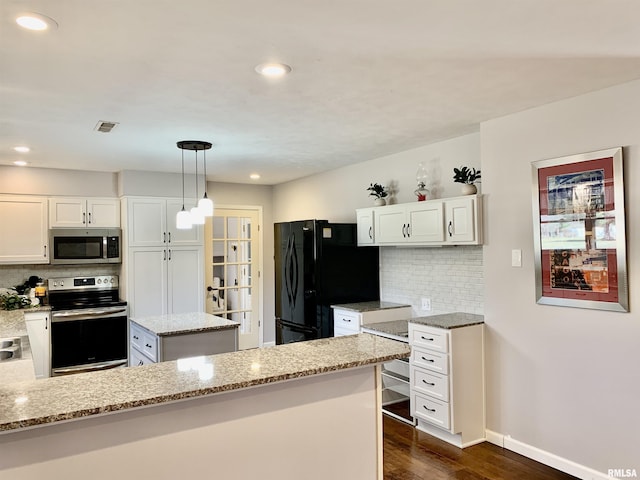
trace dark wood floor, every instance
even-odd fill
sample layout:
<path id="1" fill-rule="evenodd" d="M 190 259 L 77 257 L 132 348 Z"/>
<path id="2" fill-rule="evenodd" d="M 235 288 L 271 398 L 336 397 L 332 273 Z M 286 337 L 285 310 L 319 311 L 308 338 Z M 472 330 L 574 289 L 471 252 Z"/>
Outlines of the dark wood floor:
<path id="1" fill-rule="evenodd" d="M 487 442 L 466 448 L 462 450 L 383 414 L 384 420 L 384 480 L 445 480 L 449 479 L 464 480 L 522 480 L 567 480 L 577 478 Z"/>

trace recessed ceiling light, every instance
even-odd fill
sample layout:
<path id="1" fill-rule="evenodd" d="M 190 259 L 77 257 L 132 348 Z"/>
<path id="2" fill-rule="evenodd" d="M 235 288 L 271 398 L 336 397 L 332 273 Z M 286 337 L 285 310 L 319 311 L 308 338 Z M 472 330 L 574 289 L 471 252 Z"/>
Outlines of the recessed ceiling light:
<path id="1" fill-rule="evenodd" d="M 26 166 L 27 164 L 27 162 L 23 160 L 19 160 L 12 162 L 17 166 Z"/>
<path id="2" fill-rule="evenodd" d="M 256 173 L 252 173 L 250 176 L 251 179 L 256 180 L 261 178 L 259 174 Z"/>
<path id="3" fill-rule="evenodd" d="M 57 22 L 51 18 L 41 14 L 37 13 L 33 13 L 29 12 L 31 13 L 26 13 L 16 18 L 16 23 L 22 27 L 26 29 L 37 31 L 41 31 L 49 29 L 56 29 L 58 26 Z"/>
<path id="4" fill-rule="evenodd" d="M 262 75 L 269 77 L 280 77 L 292 71 L 291 67 L 285 64 L 275 63 L 264 63 L 266 64 L 261 64 L 255 67 L 256 72 Z"/>
<path id="5" fill-rule="evenodd" d="M 17 146 L 13 148 L 16 152 L 23 153 L 28 153 L 30 150 L 30 148 L 26 146 Z"/>

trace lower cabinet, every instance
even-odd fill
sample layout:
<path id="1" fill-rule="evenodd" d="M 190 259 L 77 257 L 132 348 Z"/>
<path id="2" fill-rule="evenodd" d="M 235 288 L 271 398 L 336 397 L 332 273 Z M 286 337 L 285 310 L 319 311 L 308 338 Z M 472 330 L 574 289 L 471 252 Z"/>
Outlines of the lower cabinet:
<path id="1" fill-rule="evenodd" d="M 485 421 L 483 358 L 483 324 L 450 329 L 442 329 L 410 322 L 409 327 L 409 340 L 412 350 L 410 361 L 410 385 L 411 413 L 418 423 L 415 427 L 461 448 L 485 441 Z"/>
<path id="2" fill-rule="evenodd" d="M 129 249 L 127 261 L 127 297 L 131 318 L 168 314 L 195 312 L 200 312 L 204 311 L 203 246 L 191 247 L 134 247 Z"/>
<path id="3" fill-rule="evenodd" d="M 334 336 L 350 335 L 359 333 L 362 325 L 396 320 L 409 319 L 412 315 L 412 310 L 411 306 L 401 306 L 397 308 L 390 308 L 374 310 L 358 311 L 342 308 L 338 305 L 333 307 L 334 323 Z"/>
<path id="4" fill-rule="evenodd" d="M 25 312 L 24 315 L 34 367 L 36 379 L 50 377 L 50 312 Z"/>

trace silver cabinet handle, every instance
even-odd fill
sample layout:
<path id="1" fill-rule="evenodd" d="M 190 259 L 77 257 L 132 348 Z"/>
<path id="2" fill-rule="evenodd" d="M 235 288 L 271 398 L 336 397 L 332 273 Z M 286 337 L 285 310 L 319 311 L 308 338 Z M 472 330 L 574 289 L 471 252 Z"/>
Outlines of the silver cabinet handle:
<path id="1" fill-rule="evenodd" d="M 166 261 L 167 259 L 167 251 L 165 250 L 163 250 L 163 260 Z"/>
<path id="2" fill-rule="evenodd" d="M 169 232 L 168 235 L 168 243 L 172 242 L 171 241 L 171 232 Z"/>
<path id="3" fill-rule="evenodd" d="M 408 222 L 407 227 L 407 236 L 408 238 L 412 236 L 411 235 L 410 225 Z"/>
<path id="4" fill-rule="evenodd" d="M 370 227 L 369 230 L 369 235 L 370 239 L 374 238 L 372 236 L 372 227 Z"/>
<path id="5" fill-rule="evenodd" d="M 163 243 L 166 243 L 166 232 L 163 232 Z"/>
<path id="6" fill-rule="evenodd" d="M 82 223 L 85 224 L 86 224 L 86 214 L 87 213 L 83 212 L 83 219 Z"/>
<path id="7" fill-rule="evenodd" d="M 449 236 L 452 237 L 452 221 L 450 221 L 448 225 L 448 228 L 447 228 Z"/>
<path id="8" fill-rule="evenodd" d="M 168 253 L 168 259 L 170 262 L 171 258 L 171 251 L 169 248 Z"/>
<path id="9" fill-rule="evenodd" d="M 43 255 L 45 259 L 47 256 L 47 247 L 45 244 L 44 249 L 44 255 Z"/>
<path id="10" fill-rule="evenodd" d="M 91 224 L 92 222 L 92 215 L 90 211 L 88 214 L 88 220 L 89 218 L 88 223 Z"/>
<path id="11" fill-rule="evenodd" d="M 402 229 L 403 238 L 406 238 L 406 224 L 403 224 Z"/>

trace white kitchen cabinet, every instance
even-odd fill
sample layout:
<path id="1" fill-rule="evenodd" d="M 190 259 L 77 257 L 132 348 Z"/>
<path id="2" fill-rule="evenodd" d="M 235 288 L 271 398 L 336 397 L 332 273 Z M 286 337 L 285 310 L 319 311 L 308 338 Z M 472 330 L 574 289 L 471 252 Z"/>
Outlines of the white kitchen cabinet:
<path id="1" fill-rule="evenodd" d="M 49 199 L 49 223 L 51 228 L 59 228 L 91 227 L 100 228 L 119 228 L 121 224 L 120 219 L 120 200 L 113 198 L 92 198 L 70 197 L 53 197 Z"/>
<path id="2" fill-rule="evenodd" d="M 166 314 L 190 312 L 202 312 L 204 308 L 204 252 L 202 228 L 197 226 L 189 230 L 179 230 L 175 228 L 175 216 L 182 207 L 182 199 L 171 199 L 151 197 L 132 197 L 123 199 L 122 208 L 123 217 L 126 227 L 123 235 L 126 253 L 123 263 L 126 279 L 124 287 L 124 295 L 129 304 L 131 318 Z"/>
<path id="3" fill-rule="evenodd" d="M 370 245 L 374 245 L 375 241 L 374 240 L 374 208 L 356 209 L 357 225 L 357 242 L 358 246 Z"/>
<path id="4" fill-rule="evenodd" d="M 42 311 L 36 312 L 25 312 L 24 315 L 34 367 L 36 378 L 45 378 L 50 376 L 50 312 Z"/>
<path id="5" fill-rule="evenodd" d="M 412 316 L 412 310 L 411 306 L 398 304 L 397 306 L 376 308 L 368 306 L 373 302 L 363 302 L 360 304 L 344 304 L 352 307 L 346 307 L 339 305 L 333 306 L 334 326 L 334 336 L 350 335 L 360 333 L 362 326 L 370 324 L 396 320 L 407 319 Z M 358 307 L 358 305 L 363 305 L 363 307 Z"/>
<path id="6" fill-rule="evenodd" d="M 409 322 L 409 342 L 412 348 L 410 360 L 410 382 L 411 414 L 417 421 L 417 428 L 448 442 L 462 448 L 483 441 L 485 437 L 484 420 L 483 325 L 479 324 L 457 328 L 445 329 Z"/>
<path id="7" fill-rule="evenodd" d="M 200 312 L 204 310 L 203 263 L 203 246 L 181 247 L 168 247 L 133 247 L 129 249 L 126 262 L 127 281 L 126 286 L 126 298 L 129 304 L 131 318 L 175 313 Z"/>
<path id="8" fill-rule="evenodd" d="M 463 244 L 476 245 L 482 243 L 482 204 L 480 195 L 467 196 L 377 207 L 357 211 L 359 245 L 373 245 L 386 246 L 403 245 L 426 246 L 458 245 Z M 370 229 L 374 232 L 368 239 L 366 234 Z"/>
<path id="9" fill-rule="evenodd" d="M 182 208 L 182 199 L 169 199 L 150 197 L 136 197 L 123 200 L 123 212 L 127 219 L 127 246 L 133 247 L 166 246 L 164 245 L 184 246 L 188 245 L 195 246 L 202 245 L 202 227 L 196 227 L 186 230 L 177 230 L 176 225 L 176 215 Z M 194 202 L 185 200 L 185 208 L 189 208 Z"/>
<path id="10" fill-rule="evenodd" d="M 47 206 L 47 198 L 26 196 L 8 196 L 0 195 L 0 229 L 11 234 L 0 235 L 0 264 L 44 264 L 49 263 Z"/>

